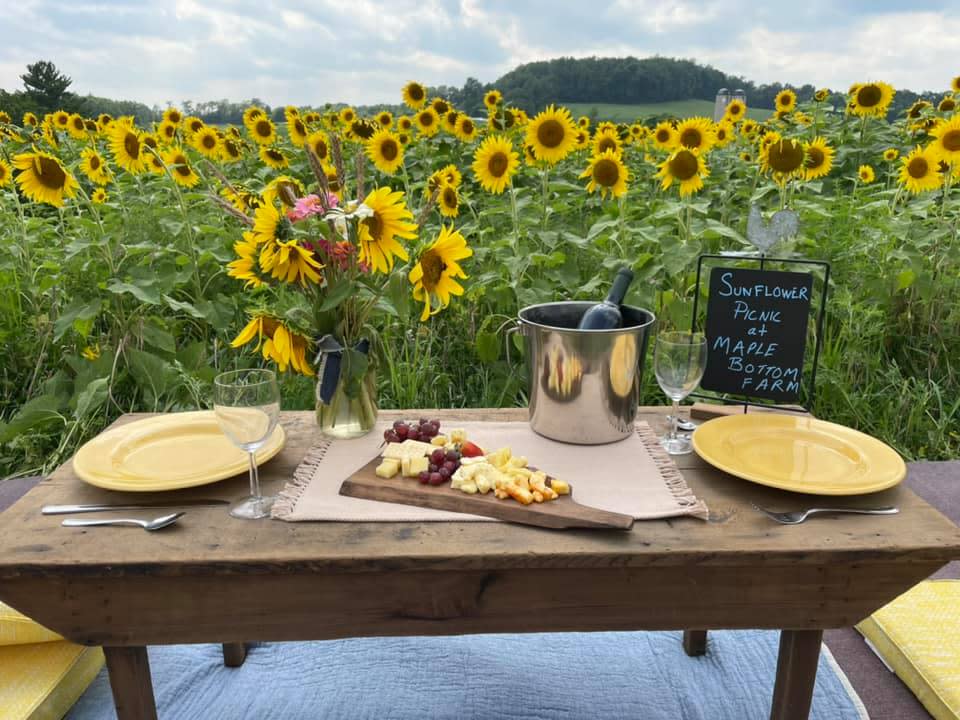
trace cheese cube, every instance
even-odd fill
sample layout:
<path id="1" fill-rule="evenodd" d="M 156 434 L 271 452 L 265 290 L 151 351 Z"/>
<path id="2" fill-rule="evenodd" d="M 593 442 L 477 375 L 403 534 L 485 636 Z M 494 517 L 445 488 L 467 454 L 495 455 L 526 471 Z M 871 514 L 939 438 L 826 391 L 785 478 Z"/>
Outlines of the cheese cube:
<path id="1" fill-rule="evenodd" d="M 408 440 L 401 443 L 388 443 L 385 447 L 382 453 L 382 457 L 386 458 L 401 459 L 405 457 L 416 457 L 425 455 L 435 449 L 434 446 L 429 443 L 418 441 Z"/>
<path id="2" fill-rule="evenodd" d="M 461 428 L 451 429 L 449 432 L 449 438 L 450 442 L 458 444 L 466 441 L 467 436 L 465 430 Z"/>
<path id="3" fill-rule="evenodd" d="M 492 465 L 498 468 L 502 468 L 506 466 L 510 460 L 512 453 L 511 448 L 508 446 L 500 449 L 486 456 L 486 460 Z"/>
<path id="4" fill-rule="evenodd" d="M 400 462 L 394 459 L 384 459 L 378 466 L 375 471 L 375 474 L 379 477 L 387 479 L 394 477 L 400 469 Z"/>
<path id="5" fill-rule="evenodd" d="M 444 447 L 448 442 L 448 438 L 444 435 L 437 435 L 431 439 L 431 445 L 435 446 Z"/>
<path id="6" fill-rule="evenodd" d="M 410 457 L 402 459 L 402 465 L 403 475 L 406 477 L 414 477 L 418 476 L 420 472 L 428 470 L 429 464 L 429 459 L 423 455 L 418 457 Z"/>
<path id="7" fill-rule="evenodd" d="M 559 495 L 565 495 L 570 493 L 570 487 L 568 483 L 562 480 L 551 478 L 550 485 L 551 489 Z"/>

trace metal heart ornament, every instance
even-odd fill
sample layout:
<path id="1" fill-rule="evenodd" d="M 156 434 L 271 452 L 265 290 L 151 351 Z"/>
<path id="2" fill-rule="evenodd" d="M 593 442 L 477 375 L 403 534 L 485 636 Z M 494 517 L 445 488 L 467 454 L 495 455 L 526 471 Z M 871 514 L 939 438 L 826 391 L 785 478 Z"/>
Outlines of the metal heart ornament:
<path id="1" fill-rule="evenodd" d="M 780 241 L 796 235 L 799 227 L 799 222 L 797 214 L 790 210 L 780 210 L 773 214 L 769 222 L 765 221 L 757 205 L 752 205 L 748 216 L 747 229 L 747 239 L 752 244 L 763 254 Z"/>

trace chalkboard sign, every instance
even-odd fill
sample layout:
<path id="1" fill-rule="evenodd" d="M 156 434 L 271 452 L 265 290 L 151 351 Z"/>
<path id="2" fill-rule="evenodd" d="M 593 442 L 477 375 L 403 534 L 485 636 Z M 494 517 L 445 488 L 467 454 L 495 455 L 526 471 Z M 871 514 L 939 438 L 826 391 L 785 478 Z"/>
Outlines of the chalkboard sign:
<path id="1" fill-rule="evenodd" d="M 715 267 L 711 270 L 705 330 L 708 348 L 708 360 L 701 387 L 713 391 L 785 402 L 796 401 L 800 392 L 813 281 L 813 275 L 807 273 Z"/>

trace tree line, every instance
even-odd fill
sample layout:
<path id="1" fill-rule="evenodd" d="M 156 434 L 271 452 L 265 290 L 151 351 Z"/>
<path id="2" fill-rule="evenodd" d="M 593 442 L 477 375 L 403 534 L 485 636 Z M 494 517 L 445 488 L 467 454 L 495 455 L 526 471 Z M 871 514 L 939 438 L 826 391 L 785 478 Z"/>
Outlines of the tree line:
<path id="1" fill-rule="evenodd" d="M 483 97 L 488 90 L 495 88 L 501 91 L 509 104 L 533 114 L 551 103 L 646 104 L 693 99 L 714 100 L 719 89 L 744 90 L 749 107 L 773 109 L 775 96 L 783 89 L 794 89 L 800 101 L 810 100 L 817 88 L 810 83 L 797 86 L 779 83 L 759 84 L 691 60 L 660 57 L 638 58 L 566 58 L 521 64 L 492 83 L 485 84 L 473 77 L 467 78 L 463 86 L 441 86 L 430 88 L 430 94 L 444 97 L 472 116 L 485 115 Z M 131 101 L 76 94 L 70 91 L 72 80 L 48 61 L 41 60 L 28 66 L 21 78 L 24 88 L 10 92 L 0 89 L 0 107 L 17 122 L 28 111 L 40 116 L 61 109 L 91 118 L 105 112 L 113 116 L 133 115 L 141 126 L 159 119 L 164 108 Z M 272 107 L 256 97 L 237 103 L 226 99 L 201 102 L 184 101 L 177 104 L 188 115 L 194 115 L 211 124 L 241 124 L 244 109 L 252 103 L 261 106 L 277 121 L 283 121 L 284 107 Z M 920 98 L 937 103 L 940 94 L 898 89 L 890 110 L 891 120 Z M 847 88 L 833 88 L 829 102 L 839 109 L 845 105 Z M 404 112 L 399 105 L 386 104 L 361 107 L 359 111 L 371 113 L 381 109 Z M 313 108 L 320 110 L 341 107 L 343 103 L 327 104 Z"/>

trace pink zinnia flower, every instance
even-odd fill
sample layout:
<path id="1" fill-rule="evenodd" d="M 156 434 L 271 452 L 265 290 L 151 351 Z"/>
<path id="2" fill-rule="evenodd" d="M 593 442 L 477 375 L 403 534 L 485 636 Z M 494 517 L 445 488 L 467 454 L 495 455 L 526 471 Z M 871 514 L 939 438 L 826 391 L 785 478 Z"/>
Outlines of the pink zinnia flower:
<path id="1" fill-rule="evenodd" d="M 287 211 L 287 215 L 290 220 L 294 222 L 298 222 L 305 219 L 325 212 L 319 197 L 311 194 L 298 199 L 294 207 Z"/>

